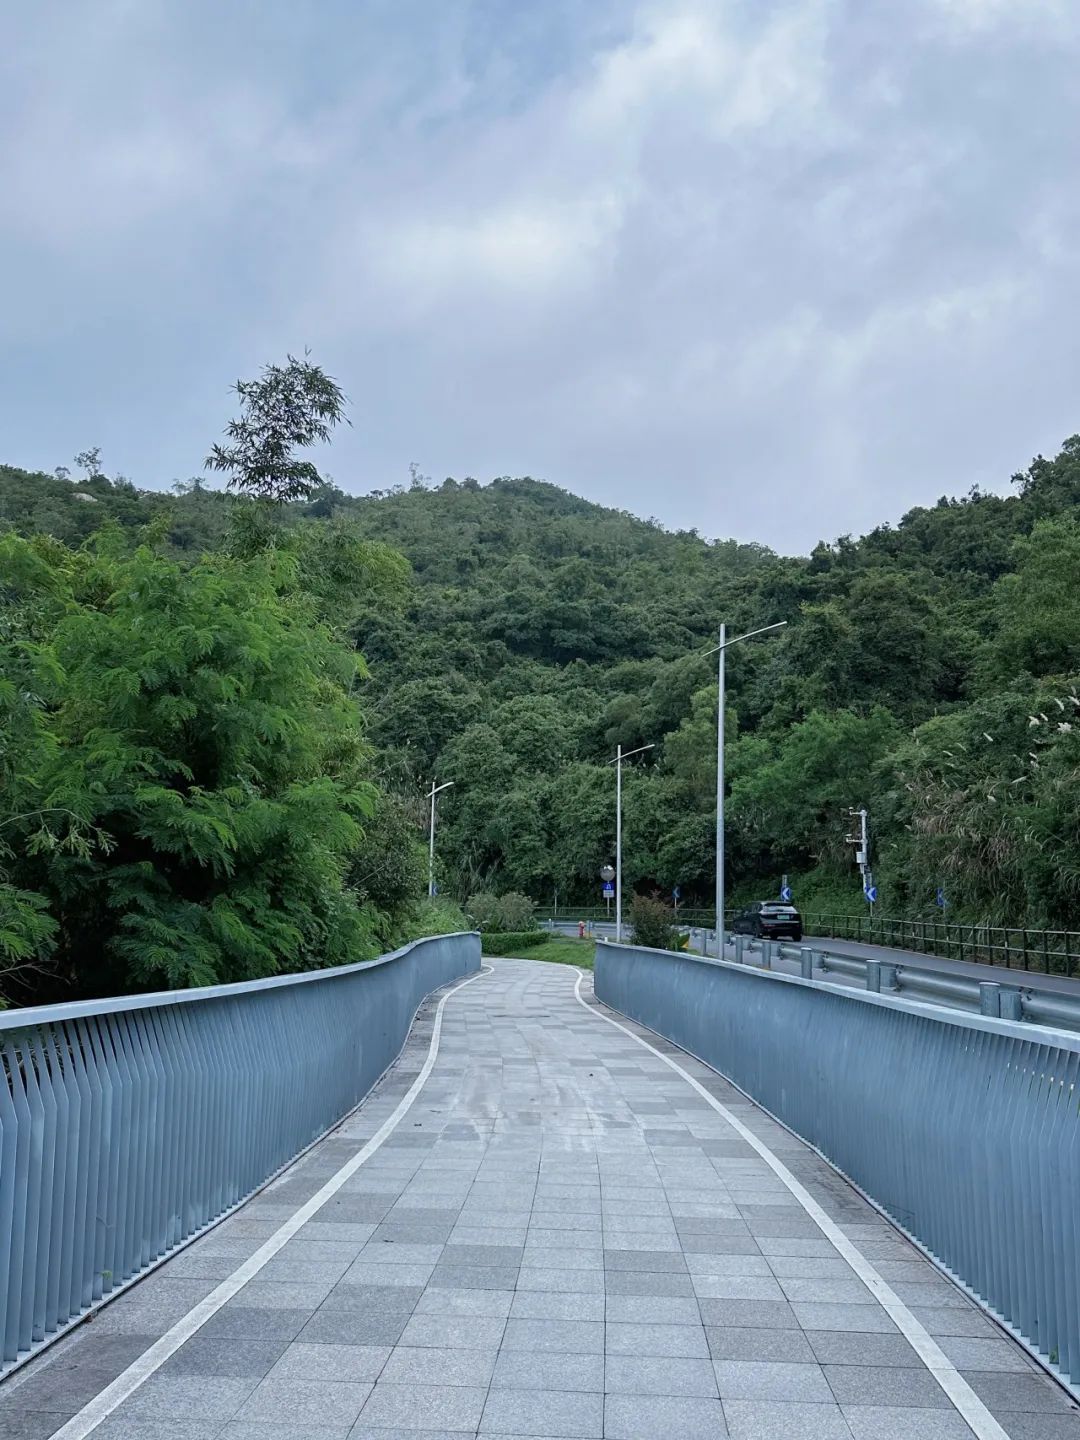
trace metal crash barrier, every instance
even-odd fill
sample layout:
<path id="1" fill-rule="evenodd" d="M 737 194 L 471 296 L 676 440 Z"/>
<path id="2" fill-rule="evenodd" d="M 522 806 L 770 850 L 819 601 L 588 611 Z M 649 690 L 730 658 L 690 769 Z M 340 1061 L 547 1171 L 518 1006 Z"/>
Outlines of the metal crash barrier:
<path id="1" fill-rule="evenodd" d="M 421 940 L 371 962 L 236 985 L 0 1012 L 0 1043 L 5 1083 L 0 1084 L 0 1336 L 3 1366 L 7 1369 L 246 1199 L 359 1103 L 398 1055 L 420 1004 L 430 992 L 481 968 L 479 936 L 460 934 Z"/>
<path id="2" fill-rule="evenodd" d="M 699 1057 L 733 1082 L 831 1161 L 1068 1382 L 1080 1381 L 1080 1232 L 1076 1203 L 1080 1188 L 1080 1035 L 689 955 L 600 943 L 596 954 L 595 991 L 600 1000 Z"/>
<path id="3" fill-rule="evenodd" d="M 873 992 L 895 994 L 909 999 L 930 1001 L 991 1016 L 1080 1031 L 1080 988 L 1073 994 L 1040 988 L 1038 977 L 1024 986 L 1018 974 L 1013 984 L 932 970 L 910 963 L 881 958 L 834 953 L 818 944 L 811 946 L 736 935 L 728 937 L 735 963 L 753 965 L 769 971 L 784 964 L 804 979 L 846 977 Z M 716 951 L 716 932 L 690 931 L 690 949 L 707 956 Z"/>

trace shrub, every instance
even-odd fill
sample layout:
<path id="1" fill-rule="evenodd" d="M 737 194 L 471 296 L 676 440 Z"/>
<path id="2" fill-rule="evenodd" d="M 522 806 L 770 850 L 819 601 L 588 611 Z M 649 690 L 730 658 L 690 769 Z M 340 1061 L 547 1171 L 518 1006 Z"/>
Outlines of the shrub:
<path id="1" fill-rule="evenodd" d="M 512 892 L 499 896 L 484 892 L 473 896 L 467 902 L 466 911 L 472 923 L 482 932 L 518 933 L 530 930 L 534 927 L 534 902 L 523 894 Z"/>
<path id="2" fill-rule="evenodd" d="M 483 954 L 499 956 L 510 956 L 543 943 L 548 937 L 548 932 L 538 928 L 519 932 L 493 931 L 481 933 L 481 945 Z"/>
<path id="3" fill-rule="evenodd" d="M 484 932 L 498 929 L 499 897 L 487 892 L 481 892 L 470 897 L 466 903 L 466 914 L 471 924 L 477 929 Z"/>
<path id="4" fill-rule="evenodd" d="M 534 928 L 535 903 L 528 897 L 518 892 L 510 892 L 500 897 L 498 905 L 499 929 L 505 932 L 524 932 Z"/>
<path id="5" fill-rule="evenodd" d="M 679 932 L 672 909 L 662 901 L 652 897 L 637 895 L 631 901 L 629 912 L 633 943 L 653 949 L 674 949 L 678 942 Z"/>
<path id="6" fill-rule="evenodd" d="M 451 900 L 440 897 L 433 899 L 425 897 L 416 902 L 398 921 L 391 940 L 392 949 L 423 937 L 455 933 L 468 930 L 471 926 L 459 906 Z"/>

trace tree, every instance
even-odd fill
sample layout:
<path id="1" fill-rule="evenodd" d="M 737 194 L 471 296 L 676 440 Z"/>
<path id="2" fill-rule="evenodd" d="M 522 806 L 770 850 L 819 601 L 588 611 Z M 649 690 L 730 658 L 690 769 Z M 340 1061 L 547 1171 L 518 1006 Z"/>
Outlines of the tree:
<path id="1" fill-rule="evenodd" d="M 404 798 L 392 792 L 385 792 L 376 799 L 373 815 L 365 822 L 362 836 L 352 850 L 347 882 L 362 901 L 373 906 L 381 914 L 380 932 L 389 942 L 394 938 L 397 924 L 423 893 L 427 877 L 427 855 L 412 807 Z"/>
<path id="2" fill-rule="evenodd" d="M 1080 677 L 1073 675 L 1060 684 L 1043 682 L 999 691 L 956 712 L 935 717 L 894 749 L 887 765 L 891 783 L 878 802 L 888 834 L 896 839 L 884 852 L 886 881 L 903 891 L 913 909 L 929 910 L 936 887 L 944 888 L 954 913 L 995 924 L 1015 924 L 1019 914 L 1033 927 L 1073 928 L 1080 898 L 1080 861 L 1074 839 L 1080 832 Z"/>
<path id="3" fill-rule="evenodd" d="M 44 554 L 50 547 L 45 540 L 33 548 L 10 537 L 0 537 L 0 792 L 5 806 L 0 813 L 0 971 L 7 985 L 26 967 L 44 963 L 53 950 L 57 923 L 48 913 L 45 896 L 11 883 L 11 867 L 23 845 L 28 849 L 59 844 L 66 833 L 80 834 L 59 811 L 42 809 L 32 775 L 48 761 L 51 743 L 45 713 L 48 697 L 48 677 L 36 659 L 48 602 L 25 598 L 28 588 L 40 586 L 48 590 L 51 576 Z"/>
<path id="4" fill-rule="evenodd" d="M 308 498 L 324 483 L 313 462 L 296 458 L 294 451 L 329 441 L 332 429 L 343 420 L 346 398 L 337 383 L 315 364 L 289 355 L 285 367 L 267 365 L 257 380 L 235 382 L 235 390 L 241 402 L 241 417 L 230 421 L 226 430 L 230 445 L 214 445 L 204 466 L 228 474 L 228 486 L 254 498 L 278 503 Z"/>
<path id="5" fill-rule="evenodd" d="M 734 634 L 779 616 L 791 622 L 783 637 L 739 649 L 728 670 L 728 867 L 732 898 L 761 898 L 787 869 L 801 904 L 862 905 L 846 832 L 851 803 L 871 808 L 875 877 L 892 915 L 922 915 L 945 871 L 951 918 L 1080 928 L 1080 842 L 1070 797 L 1080 794 L 1072 755 L 1080 730 L 1080 549 L 1075 512 L 1080 490 L 1080 439 L 1072 439 L 1055 459 L 1036 459 L 1011 497 L 973 493 L 912 510 L 899 522 L 783 559 L 760 547 L 672 532 L 529 478 L 402 485 L 356 497 L 325 484 L 295 503 L 251 504 L 224 490 L 173 496 L 131 490 L 99 475 L 76 486 L 0 466 L 0 525 L 80 544 L 114 523 L 131 536 L 146 533 L 186 570 L 206 555 L 271 567 L 278 599 L 363 652 L 365 738 L 396 795 L 423 797 L 433 775 L 457 781 L 440 802 L 438 861 L 443 894 L 520 890 L 546 902 L 596 903 L 598 867 L 614 858 L 614 747 L 656 743 L 648 764 L 624 773 L 624 882 L 643 891 L 680 884 L 686 906 L 711 903 L 715 790 L 715 657 L 704 657 L 724 616 Z M 359 898 L 389 938 L 397 917 L 362 884 Z M 46 693 L 19 674 L 16 695 Z M 423 835 L 428 813 L 421 798 L 415 824 Z M 39 713 L 52 734 L 50 698 Z M 347 889 L 370 868 L 348 871 Z"/>
<path id="6" fill-rule="evenodd" d="M 87 480 L 95 479 L 102 475 L 101 462 L 101 447 L 91 447 L 74 457 L 74 463 L 85 471 Z"/>
<path id="7" fill-rule="evenodd" d="M 52 917 L 53 935 L 27 933 L 23 944 L 54 942 L 57 992 L 88 994 L 238 980 L 355 960 L 376 953 L 375 914 L 365 908 L 347 878 L 375 799 L 352 686 L 363 664 L 319 617 L 318 606 L 296 586 L 292 558 L 272 551 L 250 562 L 214 555 L 186 568 L 143 547 L 131 552 L 118 532 L 106 532 L 90 553 L 9 538 L 4 542 L 9 604 L 25 615 L 21 652 L 27 685 L 42 698 L 30 714 L 11 708 L 23 691 L 6 687 L 5 734 L 21 736 L 13 794 L 36 798 L 7 815 L 5 915 L 17 905 L 24 934 L 40 912 Z"/>
<path id="8" fill-rule="evenodd" d="M 991 644 L 990 677 L 1008 680 L 1023 672 L 1035 676 L 1070 673 L 1080 669 L 1080 527 L 1075 517 L 1041 521 L 1029 536 L 1017 542 L 1014 551 L 1015 571 L 999 580 L 994 596 L 997 632 Z"/>
<path id="9" fill-rule="evenodd" d="M 748 854 L 756 852 L 757 868 L 766 873 L 779 864 L 790 870 L 826 862 L 841 863 L 847 852 L 844 843 L 849 808 L 865 803 L 876 767 L 897 739 L 897 726 L 887 710 L 876 706 L 866 718 L 847 710 L 816 711 L 786 733 L 775 749 L 750 736 L 732 747 L 732 787 L 729 815 L 732 827 Z"/>

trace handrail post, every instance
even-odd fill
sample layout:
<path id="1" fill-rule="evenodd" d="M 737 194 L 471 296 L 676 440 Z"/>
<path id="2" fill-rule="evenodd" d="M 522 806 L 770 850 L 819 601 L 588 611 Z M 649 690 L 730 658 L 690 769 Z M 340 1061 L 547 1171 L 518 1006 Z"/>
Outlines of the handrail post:
<path id="1" fill-rule="evenodd" d="M 1001 1002 L 1002 986 L 997 982 L 980 982 L 979 986 L 980 1002 L 980 1013 L 985 1016 L 997 1018 L 1001 1013 Z"/>
<path id="2" fill-rule="evenodd" d="M 1023 1021 L 1023 995 L 1020 989 L 1013 987 L 1001 986 L 999 998 L 1000 1018 L 1015 1021 Z"/>

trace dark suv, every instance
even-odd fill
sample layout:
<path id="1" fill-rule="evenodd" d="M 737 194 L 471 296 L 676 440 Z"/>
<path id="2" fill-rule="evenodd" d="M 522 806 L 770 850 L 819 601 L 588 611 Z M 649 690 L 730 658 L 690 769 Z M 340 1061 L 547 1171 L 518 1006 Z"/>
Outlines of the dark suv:
<path id="1" fill-rule="evenodd" d="M 762 901 L 753 904 L 735 914 L 733 921 L 733 932 L 764 938 L 789 938 L 797 942 L 802 941 L 803 929 L 801 914 L 793 905 L 782 902 Z"/>

